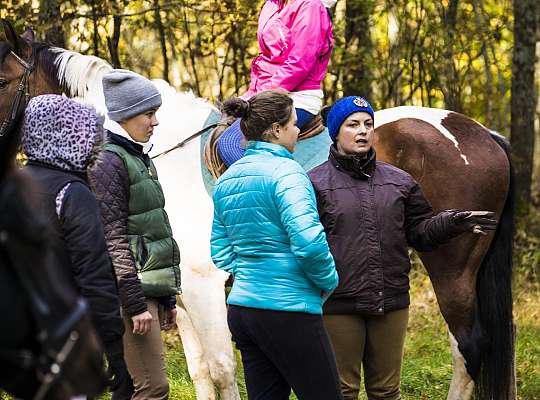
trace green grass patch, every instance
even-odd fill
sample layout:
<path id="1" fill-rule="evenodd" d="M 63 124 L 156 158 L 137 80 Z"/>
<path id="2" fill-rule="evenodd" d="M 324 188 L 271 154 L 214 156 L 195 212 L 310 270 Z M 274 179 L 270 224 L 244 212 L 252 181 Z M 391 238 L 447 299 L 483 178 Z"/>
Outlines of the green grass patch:
<path id="1" fill-rule="evenodd" d="M 412 300 L 402 373 L 402 400 L 445 399 L 452 375 L 450 349 L 446 324 L 440 314 L 432 286 L 422 266 L 415 260 L 411 274 L 411 294 Z M 514 318 L 517 330 L 516 353 L 518 400 L 540 400 L 540 212 L 536 212 L 532 217 L 518 227 L 515 246 L 514 301 Z M 189 376 L 179 336 L 174 333 L 165 333 L 164 338 L 166 348 L 167 366 L 171 390 L 170 400 L 195 400 L 195 390 Z M 238 371 L 238 384 L 242 399 L 247 399 L 240 358 L 237 351 Z M 6 395 L 0 394 L 0 400 L 11 399 Z M 111 399 L 108 394 L 101 399 Z M 365 400 L 365 395 L 361 394 L 360 399 Z"/>
<path id="2" fill-rule="evenodd" d="M 452 375 L 450 350 L 446 325 L 439 312 L 434 293 L 428 278 L 421 268 L 415 265 L 411 274 L 411 289 L 412 301 L 402 374 L 402 400 L 445 399 Z M 540 285 L 531 280 L 529 276 L 520 275 L 515 278 L 514 301 L 514 312 L 517 329 L 517 338 L 516 349 L 518 400 L 540 400 Z M 170 400 L 195 400 L 195 390 L 188 373 L 186 362 L 179 336 L 174 333 L 163 334 L 166 347 L 167 366 L 171 390 Z M 240 358 L 237 352 L 238 370 L 238 383 L 242 399 L 247 399 Z M 11 399 L 5 395 L 0 395 L 0 399 Z M 101 399 L 111 399 L 108 394 Z M 365 395 L 361 394 L 360 399 L 365 400 Z"/>

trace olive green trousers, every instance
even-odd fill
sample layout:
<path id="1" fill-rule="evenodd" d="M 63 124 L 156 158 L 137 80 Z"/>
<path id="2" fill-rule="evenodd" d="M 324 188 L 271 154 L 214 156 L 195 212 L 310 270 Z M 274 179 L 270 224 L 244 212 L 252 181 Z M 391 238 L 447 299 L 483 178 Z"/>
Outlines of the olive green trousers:
<path id="1" fill-rule="evenodd" d="M 408 319 L 408 308 L 391 312 L 381 316 L 363 316 L 354 314 L 336 315 L 324 315 L 323 320 L 334 349 L 344 400 L 357 400 L 360 390 L 361 372 L 363 368 L 365 390 L 369 400 L 400 400 L 400 378 L 404 344 Z"/>
<path id="2" fill-rule="evenodd" d="M 151 331 L 143 335 L 133 334 L 133 325 L 130 317 L 124 316 L 125 333 L 123 337 L 124 349 L 124 357 L 130 374 L 133 380 L 135 390 L 132 400 L 164 400 L 168 399 L 169 393 L 169 385 L 166 371 L 163 344 L 161 336 L 158 312 L 158 302 L 153 299 L 147 299 L 148 310 L 152 316 Z"/>

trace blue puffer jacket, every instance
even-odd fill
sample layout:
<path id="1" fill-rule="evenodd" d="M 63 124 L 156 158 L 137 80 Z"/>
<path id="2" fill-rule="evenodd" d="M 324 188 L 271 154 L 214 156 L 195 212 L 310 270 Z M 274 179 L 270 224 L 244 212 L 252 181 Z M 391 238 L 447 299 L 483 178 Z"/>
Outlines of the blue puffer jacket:
<path id="1" fill-rule="evenodd" d="M 314 190 L 306 174 L 298 163 L 293 160 L 292 154 L 282 146 L 265 142 L 249 142 L 245 156 L 230 167 L 218 181 L 214 193 L 215 208 L 211 244 L 212 258 L 217 267 L 233 274 L 235 279 L 232 290 L 228 298 L 229 304 L 254 308 L 322 314 L 322 301 L 337 287 L 338 279 L 335 267 L 317 211 Z"/>

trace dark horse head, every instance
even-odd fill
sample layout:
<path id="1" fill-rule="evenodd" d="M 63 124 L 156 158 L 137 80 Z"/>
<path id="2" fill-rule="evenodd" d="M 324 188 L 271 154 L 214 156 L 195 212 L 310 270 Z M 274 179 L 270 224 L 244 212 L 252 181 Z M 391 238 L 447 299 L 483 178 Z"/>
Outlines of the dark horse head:
<path id="1" fill-rule="evenodd" d="M 37 89 L 33 75 L 36 65 L 43 61 L 39 46 L 31 46 L 32 36 L 30 30 L 21 37 L 17 36 L 10 23 L 2 21 L 8 42 L 0 42 L 0 210 L 0 311 L 3 320 L 0 332 L 0 387 L 14 395 L 26 399 L 68 399 L 77 394 L 96 395 L 103 391 L 106 382 L 103 366 L 103 358 L 99 342 L 90 322 L 86 303 L 80 299 L 71 281 L 63 273 L 53 258 L 49 246 L 44 222 L 34 211 L 32 201 L 25 190 L 32 183 L 15 168 L 15 159 L 20 140 L 20 124 L 27 100 Z"/>

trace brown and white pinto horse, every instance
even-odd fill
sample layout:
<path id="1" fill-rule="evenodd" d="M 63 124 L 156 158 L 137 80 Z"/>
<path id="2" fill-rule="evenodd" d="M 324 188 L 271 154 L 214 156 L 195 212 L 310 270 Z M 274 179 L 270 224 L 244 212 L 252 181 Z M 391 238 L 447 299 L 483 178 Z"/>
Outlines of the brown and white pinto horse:
<path id="1" fill-rule="evenodd" d="M 505 140 L 466 116 L 446 111 L 416 107 L 400 107 L 375 113 L 377 157 L 412 173 L 437 212 L 444 209 L 492 210 L 497 213 L 499 224 L 497 231 L 485 237 L 466 233 L 434 252 L 420 255 L 430 275 L 443 317 L 447 321 L 451 337 L 454 371 L 448 397 L 453 400 L 470 398 L 475 387 L 480 399 L 489 400 L 514 399 L 512 302 L 511 291 L 511 257 L 513 221 L 511 165 Z M 234 373 L 235 363 L 226 324 L 223 288 L 227 275 L 213 266 L 209 252 L 209 241 L 212 216 L 212 203 L 205 188 L 201 154 L 202 140 L 200 136 L 177 150 L 155 159 L 167 201 L 167 208 L 174 234 L 181 247 L 183 292 L 179 312 L 179 325 L 190 374 L 195 384 L 198 399 L 215 399 L 214 385 L 218 388 L 222 399 L 239 399 Z M 17 49 L 17 56 L 27 60 L 33 47 L 36 57 L 36 70 L 30 77 L 30 95 L 63 92 L 72 97 L 80 97 L 104 111 L 100 76 L 111 68 L 101 60 L 60 49 L 53 49 L 17 38 L 0 44 L 0 118 L 4 117 L 23 70 L 11 52 Z M 205 126 L 214 108 L 189 94 L 178 93 L 163 82 L 156 82 L 164 100 L 158 115 L 160 125 L 153 139 L 156 154 L 168 149 Z M 320 149 L 312 158 L 325 157 Z"/>
<path id="2" fill-rule="evenodd" d="M 515 399 L 511 281 L 512 241 L 514 226 L 513 201 L 513 177 L 507 143 L 505 139 L 464 115 L 443 110 L 412 107 L 400 107 L 377 112 L 375 144 L 378 158 L 404 169 L 415 177 L 436 212 L 448 209 L 461 209 L 492 210 L 496 212 L 499 222 L 497 230 L 486 237 L 466 233 L 433 252 L 421 253 L 420 257 L 430 276 L 442 314 L 449 326 L 455 370 L 448 399 L 468 398 L 465 394 L 473 389 L 462 368 L 474 379 L 479 399 Z"/>

